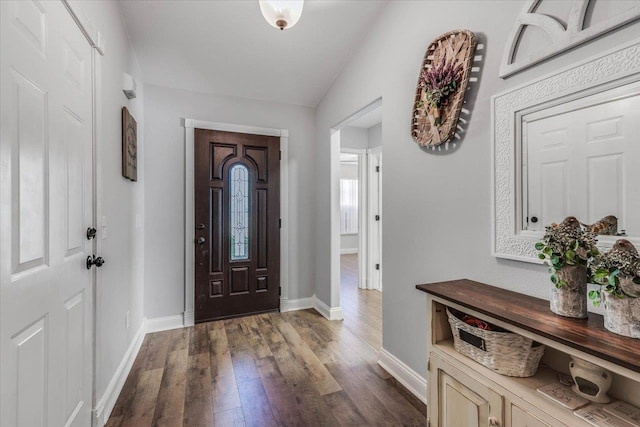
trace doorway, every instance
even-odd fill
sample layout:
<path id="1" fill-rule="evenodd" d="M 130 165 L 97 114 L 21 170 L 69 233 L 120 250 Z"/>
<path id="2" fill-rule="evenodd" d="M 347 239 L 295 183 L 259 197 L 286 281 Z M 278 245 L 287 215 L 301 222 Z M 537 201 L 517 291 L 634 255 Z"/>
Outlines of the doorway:
<path id="1" fill-rule="evenodd" d="M 279 223 L 280 255 L 279 275 L 280 306 L 287 302 L 288 294 L 289 260 L 289 220 L 289 203 L 288 190 L 289 186 L 288 173 L 288 146 L 289 134 L 288 129 L 269 128 L 184 118 L 183 123 L 185 132 L 184 205 L 185 216 L 184 221 L 184 305 L 183 322 L 184 326 L 193 326 L 195 322 L 195 270 L 196 248 L 195 195 L 195 130 L 197 129 L 278 137 L 280 150 L 279 155 L 280 219 Z"/>
<path id="2" fill-rule="evenodd" d="M 339 161 L 340 188 L 339 203 L 339 237 L 340 281 L 339 285 L 340 303 L 346 327 L 375 348 L 380 348 L 382 344 L 381 224 L 382 216 L 380 201 L 381 181 L 382 103 L 379 101 L 352 116 L 335 129 L 334 138 L 338 139 L 340 152 Z"/>
<path id="3" fill-rule="evenodd" d="M 280 303 L 280 137 L 200 129 L 195 129 L 194 164 L 195 257 L 194 261 L 195 281 L 195 321 L 199 322 L 278 310 Z"/>

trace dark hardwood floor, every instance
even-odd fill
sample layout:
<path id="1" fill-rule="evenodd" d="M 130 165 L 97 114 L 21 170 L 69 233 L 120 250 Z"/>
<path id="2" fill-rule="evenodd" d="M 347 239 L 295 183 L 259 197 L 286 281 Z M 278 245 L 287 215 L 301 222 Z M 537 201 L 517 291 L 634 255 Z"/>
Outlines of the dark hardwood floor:
<path id="1" fill-rule="evenodd" d="M 176 427 L 241 426 L 374 426 L 426 425 L 425 406 L 377 365 L 377 350 L 382 339 L 373 332 L 382 329 L 374 320 L 379 317 L 381 297 L 376 304 L 368 304 L 381 296 L 360 290 L 344 286 L 341 298 L 346 321 L 328 321 L 313 310 L 267 314 L 200 324 L 195 326 L 147 335 L 108 422 L 107 427 L 135 427 L 158 426 Z M 363 309 L 363 316 L 353 316 Z"/>

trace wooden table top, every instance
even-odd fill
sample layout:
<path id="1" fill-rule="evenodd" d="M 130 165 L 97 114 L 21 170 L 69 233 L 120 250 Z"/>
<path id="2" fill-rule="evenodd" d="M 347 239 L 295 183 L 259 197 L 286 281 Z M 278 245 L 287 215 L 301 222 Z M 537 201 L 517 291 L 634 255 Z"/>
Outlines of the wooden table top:
<path id="1" fill-rule="evenodd" d="M 640 340 L 621 336 L 608 331 L 604 327 L 603 316 L 589 312 L 588 319 L 576 319 L 563 317 L 553 314 L 550 310 L 548 301 L 465 279 L 435 283 L 416 285 L 417 289 L 523 329 L 637 372 L 640 372 Z"/>

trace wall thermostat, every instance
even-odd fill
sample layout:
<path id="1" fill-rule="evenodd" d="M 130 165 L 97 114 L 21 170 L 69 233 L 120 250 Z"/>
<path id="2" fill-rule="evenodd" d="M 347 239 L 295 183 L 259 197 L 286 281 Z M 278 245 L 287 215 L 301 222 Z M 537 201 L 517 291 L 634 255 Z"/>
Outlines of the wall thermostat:
<path id="1" fill-rule="evenodd" d="M 126 73 L 123 73 L 123 91 L 127 98 L 130 99 L 136 98 L 136 83 L 132 76 Z"/>

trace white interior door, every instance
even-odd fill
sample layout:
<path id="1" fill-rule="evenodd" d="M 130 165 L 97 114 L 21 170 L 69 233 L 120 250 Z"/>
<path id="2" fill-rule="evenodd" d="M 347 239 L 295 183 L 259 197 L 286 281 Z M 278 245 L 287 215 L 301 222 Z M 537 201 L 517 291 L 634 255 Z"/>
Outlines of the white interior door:
<path id="1" fill-rule="evenodd" d="M 85 237 L 92 220 L 92 49 L 61 1 L 1 1 L 1 69 L 0 210 L 0 377 L 1 381 L 0 422 L 1 426 L 91 426 L 92 378 L 92 272 L 86 268 L 86 258 L 92 253 L 92 242 Z"/>
<path id="2" fill-rule="evenodd" d="M 382 198 L 382 151 L 380 146 L 369 150 L 369 187 L 369 195 L 368 200 L 369 204 L 368 215 L 368 232 L 369 236 L 368 241 L 368 284 L 370 289 L 376 289 L 382 291 L 382 206 L 381 202 Z"/>
<path id="3" fill-rule="evenodd" d="M 542 117 L 533 116 L 526 124 L 526 137 L 528 160 L 528 210 L 523 221 L 528 230 L 543 231 L 545 226 L 553 222 L 558 223 L 568 215 L 576 216 L 581 222 L 590 224 L 608 215 L 615 215 L 619 221 L 618 228 L 633 236 L 640 234 L 640 171 L 638 164 L 640 156 L 640 85 L 627 87 L 625 95 L 613 98 L 600 95 L 576 101 L 563 108 L 571 111 L 555 114 L 544 113 Z"/>

